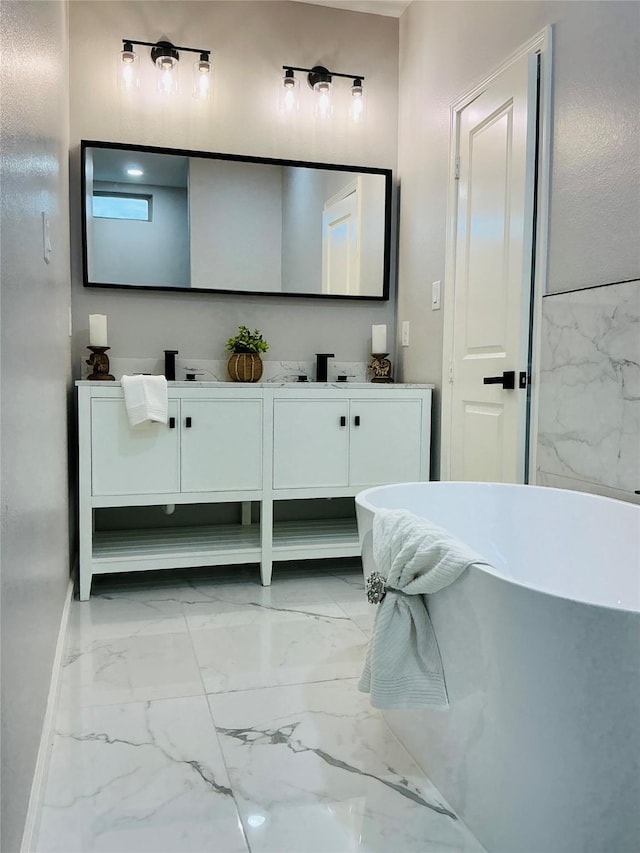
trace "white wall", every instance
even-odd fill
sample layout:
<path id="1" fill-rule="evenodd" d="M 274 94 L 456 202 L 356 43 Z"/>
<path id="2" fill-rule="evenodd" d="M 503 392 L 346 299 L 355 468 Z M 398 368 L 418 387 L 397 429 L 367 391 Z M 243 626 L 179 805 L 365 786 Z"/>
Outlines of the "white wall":
<path id="1" fill-rule="evenodd" d="M 79 141 L 83 138 L 320 162 L 395 168 L 397 155 L 397 19 L 289 2 L 138 2 L 74 1 L 70 2 L 72 193 L 74 364 L 85 354 L 89 313 L 106 313 L 109 318 L 109 337 L 112 356 L 160 357 L 164 348 L 177 348 L 186 358 L 225 358 L 224 344 L 240 323 L 261 329 L 270 343 L 270 359 L 307 359 L 321 351 L 333 351 L 340 360 L 365 360 L 368 355 L 371 324 L 394 324 L 394 303 L 337 301 L 301 298 L 115 291 L 82 289 L 79 242 Z M 173 103 L 163 103 L 153 90 L 153 67 L 147 55 L 140 57 L 143 87 L 134 103 L 123 102 L 115 86 L 115 57 L 124 34 L 150 41 L 164 36 L 177 44 L 212 48 L 215 66 L 216 100 L 212 109 L 195 102 L 188 90 Z M 367 127 L 350 131 L 338 115 L 322 130 L 303 114 L 292 128 L 277 117 L 277 83 L 286 62 L 308 67 L 320 62 L 337 71 L 364 73 L 369 93 Z"/>
<path id="2" fill-rule="evenodd" d="M 1 648 L 2 802 L 0 850 L 13 853 L 19 850 L 49 687 L 52 663 L 69 576 L 69 533 L 67 404 L 70 387 L 69 316 L 68 134 L 67 23 L 65 5 L 61 2 L 4 1 L 1 5 L 2 95 L 1 157 L 2 205 L 1 248 L 2 318 L 1 350 L 2 434 Z M 49 216 L 53 252 L 49 265 L 43 260 L 42 210 Z"/>
<path id="3" fill-rule="evenodd" d="M 550 292 L 638 277 L 640 212 L 637 170 L 640 159 L 640 129 L 638 125 L 638 94 L 640 83 L 639 6 L 638 2 L 424 2 L 415 0 L 401 18 L 400 40 L 399 175 L 401 190 L 398 321 L 411 320 L 411 347 L 398 350 L 403 380 L 441 383 L 443 311 L 430 311 L 430 282 L 444 279 L 450 104 L 490 72 L 513 51 L 548 24 L 553 25 L 554 43 L 552 157 L 548 283 Z M 439 470 L 437 394 L 433 469 Z"/>
<path id="4" fill-rule="evenodd" d="M 190 158 L 189 171 L 189 211 L 191 238 L 191 287 L 253 291 L 282 291 L 281 251 L 282 237 L 282 167 L 232 161 Z"/>
<path id="5" fill-rule="evenodd" d="M 142 184 L 124 184 L 96 181 L 93 188 L 97 191 L 130 192 L 151 196 L 151 221 L 125 220 L 93 217 L 88 235 L 89 280 L 95 282 L 160 286 L 189 287 L 189 222 L 186 189 Z"/>

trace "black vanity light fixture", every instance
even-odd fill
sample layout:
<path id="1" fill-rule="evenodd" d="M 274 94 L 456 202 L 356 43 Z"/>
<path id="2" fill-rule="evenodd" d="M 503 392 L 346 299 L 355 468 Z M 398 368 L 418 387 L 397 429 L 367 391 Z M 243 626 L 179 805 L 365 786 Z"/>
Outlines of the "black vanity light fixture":
<path id="1" fill-rule="evenodd" d="M 176 46 L 168 41 L 149 42 L 122 38 L 123 48 L 118 55 L 118 73 L 120 89 L 125 92 L 129 92 L 139 87 L 139 56 L 134 50 L 134 46 L 150 47 L 150 57 L 158 72 L 157 90 L 164 95 L 178 94 L 178 65 L 181 51 L 200 54 L 193 66 L 193 96 L 199 99 L 206 99 L 210 97 L 211 89 L 212 67 L 209 49 L 204 49 Z"/>
<path id="2" fill-rule="evenodd" d="M 364 75 L 339 73 L 334 71 L 329 71 L 325 66 L 317 65 L 312 68 L 306 68 L 287 65 L 282 67 L 284 72 L 280 82 L 280 111 L 288 116 L 299 110 L 299 81 L 295 76 L 295 72 L 306 73 L 308 85 L 315 92 L 314 115 L 320 119 L 330 118 L 333 113 L 333 77 L 351 79 L 349 116 L 353 122 L 357 123 L 361 122 L 364 116 L 364 96 L 363 85 Z"/>

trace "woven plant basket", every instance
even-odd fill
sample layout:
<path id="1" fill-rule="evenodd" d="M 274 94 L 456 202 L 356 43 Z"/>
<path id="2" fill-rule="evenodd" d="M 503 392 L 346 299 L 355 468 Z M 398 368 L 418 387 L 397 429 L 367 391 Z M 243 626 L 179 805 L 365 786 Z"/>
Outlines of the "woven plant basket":
<path id="1" fill-rule="evenodd" d="M 256 382 L 260 380 L 263 372 L 263 364 L 258 353 L 235 353 L 230 356 L 228 363 L 228 372 L 230 377 L 233 381 L 244 382 Z"/>

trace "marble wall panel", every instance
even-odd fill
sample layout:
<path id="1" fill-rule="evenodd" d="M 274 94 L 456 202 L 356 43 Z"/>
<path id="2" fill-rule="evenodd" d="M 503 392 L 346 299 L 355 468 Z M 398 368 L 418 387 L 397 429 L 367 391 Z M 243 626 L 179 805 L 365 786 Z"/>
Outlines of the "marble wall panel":
<path id="1" fill-rule="evenodd" d="M 538 482 L 550 481 L 544 475 L 553 475 L 555 483 L 558 477 L 585 484 L 585 490 L 593 491 L 593 485 L 633 495 L 640 487 L 640 280 L 582 290 L 548 295 L 543 300 L 537 462 Z"/>

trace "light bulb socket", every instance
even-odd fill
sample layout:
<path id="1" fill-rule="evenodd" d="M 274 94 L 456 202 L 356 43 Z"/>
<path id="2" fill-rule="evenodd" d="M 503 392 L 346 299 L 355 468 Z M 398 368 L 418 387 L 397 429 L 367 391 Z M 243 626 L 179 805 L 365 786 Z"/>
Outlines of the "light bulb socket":
<path id="1" fill-rule="evenodd" d="M 296 83 L 293 69 L 286 67 L 284 76 L 282 81 L 284 88 L 290 89 L 294 88 Z"/>
<path id="2" fill-rule="evenodd" d="M 139 56 L 134 52 L 132 43 L 127 41 L 123 41 L 123 48 L 118 55 L 118 69 L 117 73 L 118 87 L 122 93 L 131 92 L 139 86 Z"/>
<path id="3" fill-rule="evenodd" d="M 352 97 L 356 98 L 358 97 L 362 97 L 363 93 L 362 81 L 361 78 L 355 78 L 351 87 L 351 93 Z"/>
<path id="4" fill-rule="evenodd" d="M 211 71 L 211 63 L 209 59 L 209 54 L 205 53 L 201 53 L 199 61 L 198 59 L 195 64 L 197 71 L 201 74 L 209 74 Z"/>
<path id="5" fill-rule="evenodd" d="M 165 41 L 159 41 L 151 49 L 151 61 L 159 68 L 172 69 L 179 60 L 179 53 L 172 43 Z"/>
<path id="6" fill-rule="evenodd" d="M 310 87 L 316 91 L 321 91 L 326 92 L 330 91 L 332 77 L 328 69 L 323 66 L 314 66 L 308 74 L 308 83 Z"/>

